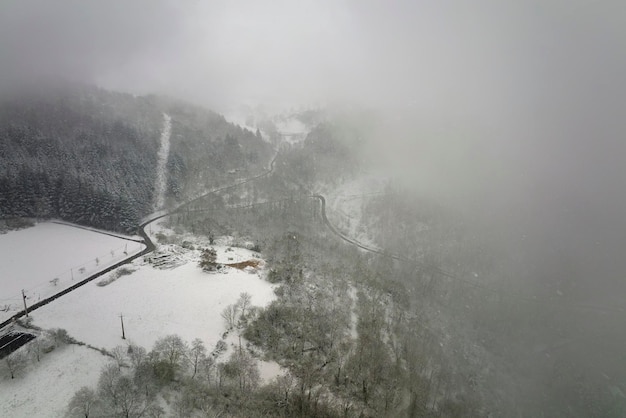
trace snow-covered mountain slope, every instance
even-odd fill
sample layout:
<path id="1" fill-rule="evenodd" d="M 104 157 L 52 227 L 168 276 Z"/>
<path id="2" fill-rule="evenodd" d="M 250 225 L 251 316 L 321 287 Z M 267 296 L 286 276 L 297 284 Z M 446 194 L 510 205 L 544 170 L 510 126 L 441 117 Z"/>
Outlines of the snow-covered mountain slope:
<path id="1" fill-rule="evenodd" d="M 167 189 L 167 176 L 166 165 L 168 160 L 170 147 L 171 125 L 171 117 L 167 114 L 163 113 L 163 126 L 160 138 L 160 146 L 158 154 L 157 166 L 155 184 L 155 196 L 153 210 L 155 212 L 164 207 Z"/>

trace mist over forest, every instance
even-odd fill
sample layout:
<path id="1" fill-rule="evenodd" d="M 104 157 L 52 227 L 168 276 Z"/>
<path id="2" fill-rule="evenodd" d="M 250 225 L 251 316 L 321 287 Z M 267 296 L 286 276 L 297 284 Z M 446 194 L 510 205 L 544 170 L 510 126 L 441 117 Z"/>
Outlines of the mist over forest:
<path id="1" fill-rule="evenodd" d="M 170 221 L 182 230 L 207 235 L 245 231 L 265 243 L 264 256 L 275 263 L 275 282 L 291 285 L 313 270 L 332 283 L 333 271 L 305 251 L 318 252 L 328 259 L 386 295 L 400 282 L 410 301 L 394 300 L 389 311 L 419 315 L 451 348 L 426 350 L 420 356 L 459 363 L 440 376 L 486 375 L 485 381 L 435 383 L 431 366 L 423 366 L 419 376 L 431 374 L 427 396 L 408 383 L 391 386 L 403 399 L 368 399 L 365 389 L 336 389 L 337 396 L 354 396 L 366 416 L 586 416 L 623 416 L 626 412 L 626 366 L 624 359 L 626 304 L 626 187 L 626 141 L 626 6 L 616 1 L 406 1 L 223 1 L 113 0 L 96 4 L 80 1 L 8 0 L 0 8 L 0 217 L 57 218 L 116 231 L 133 231 L 151 211 L 162 113 L 172 116 L 172 146 L 167 163 L 169 206 L 181 205 L 207 188 L 223 186 L 234 176 L 257 177 L 279 149 L 274 172 L 243 191 L 201 201 L 202 205 L 221 211 L 212 218 L 187 214 Z M 363 177 L 379 178 L 379 195 L 363 199 L 359 226 L 384 256 L 373 261 L 358 251 L 322 249 L 329 236 L 316 232 L 322 218 L 305 196 L 338 193 L 342 185 Z M 282 343 L 263 339 L 271 334 L 267 310 L 246 331 L 247 338 L 279 360 L 288 357 Z M 279 117 L 294 119 L 307 129 L 302 143 L 285 145 Z M 250 215 L 231 212 L 232 207 L 289 199 Z M 273 314 L 287 316 L 299 299 L 288 291 Z M 365 292 L 358 309 L 364 316 L 378 300 Z M 299 377 L 312 388 L 332 381 L 304 373 Z M 302 235 L 297 257 L 287 242 L 294 231 Z M 336 416 L 300 406 L 292 411 L 313 416 Z M 408 370 L 412 358 L 405 353 L 400 367 Z M 401 264 L 412 259 L 420 268 Z M 362 329 L 376 329 L 373 320 Z M 329 221 L 342 221 L 337 213 Z"/>

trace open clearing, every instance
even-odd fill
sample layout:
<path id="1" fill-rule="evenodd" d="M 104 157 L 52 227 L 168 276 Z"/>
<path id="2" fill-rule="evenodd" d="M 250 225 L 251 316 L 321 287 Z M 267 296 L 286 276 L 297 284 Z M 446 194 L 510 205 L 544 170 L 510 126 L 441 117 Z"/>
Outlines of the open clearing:
<path id="1" fill-rule="evenodd" d="M 30 362 L 26 370 L 21 372 L 13 380 L 4 370 L 0 377 L 0 417 L 64 417 L 67 404 L 77 390 L 84 386 L 95 386 L 101 369 L 110 359 L 91 349 L 82 346 L 70 345 L 55 349 L 50 353 L 42 356 L 40 363 Z"/>
<path id="2" fill-rule="evenodd" d="M 110 350 L 118 346 L 133 343 L 150 350 L 157 339 L 170 334 L 177 334 L 187 342 L 200 337 L 210 352 L 223 335 L 227 328 L 221 314 L 225 307 L 236 302 L 242 292 L 250 293 L 252 306 L 266 306 L 275 298 L 273 285 L 264 280 L 263 262 L 256 253 L 246 249 L 228 246 L 229 239 L 220 238 L 215 248 L 218 262 L 229 263 L 258 264 L 258 268 L 248 271 L 227 267 L 218 273 L 205 273 L 198 266 L 200 250 L 190 250 L 174 245 L 162 245 L 153 253 L 92 281 L 31 313 L 35 325 L 45 329 L 60 328 L 66 329 L 71 337 L 94 347 Z M 30 359 L 28 368 L 13 380 L 4 372 L 0 376 L 0 416 L 62 416 L 71 397 L 82 386 L 95 387 L 101 367 L 108 362 L 109 358 L 92 349 L 71 345 L 54 351 L 44 356 L 39 364 Z M 65 258 L 65 264 L 53 264 L 54 257 L 47 257 L 36 264 L 40 272 L 66 270 L 75 265 L 71 234 L 78 231 L 83 238 L 91 235 L 95 243 L 106 243 L 108 238 L 122 247 L 125 242 L 120 239 L 62 225 L 40 224 L 43 228 L 30 228 L 30 242 L 47 241 L 52 248 L 55 234 L 63 233 L 57 258 Z M 265 382 L 282 372 L 276 363 L 259 361 L 261 376 Z M 156 253 L 170 257 L 171 263 L 158 268 L 146 261 Z M 238 341 L 234 330 L 225 341 L 231 345 Z M 121 313 L 123 317 L 126 339 L 121 338 Z M 157 225 L 153 225 L 155 231 L 168 232 Z M 126 274 L 118 276 L 115 272 L 124 269 Z M 140 250 L 139 244 L 128 242 L 128 248 L 133 244 Z M 87 247 L 89 241 L 84 239 L 82 246 Z M 55 267 L 49 269 L 48 262 Z"/>
<path id="3" fill-rule="evenodd" d="M 70 293 L 57 302 L 44 306 L 32 314 L 36 325 L 46 328 L 64 328 L 74 338 L 97 347 L 110 349 L 129 341 L 150 349 L 157 338 L 176 333 L 189 342 L 195 338 L 201 338 L 209 349 L 215 345 L 225 330 L 224 321 L 221 314 L 225 307 L 236 302 L 242 292 L 248 292 L 251 296 L 253 305 L 264 306 L 274 298 L 273 287 L 257 275 L 235 269 L 227 268 L 225 273 L 204 273 L 193 259 L 198 257 L 197 252 L 191 251 L 184 255 L 185 263 L 174 269 L 156 269 L 138 259 L 128 267 L 138 269 L 131 274 L 123 276 L 105 286 L 98 286 L 98 279 Z M 122 339 L 120 314 L 123 315 L 126 337 L 126 341 Z M 222 254 L 225 248 L 215 247 Z M 247 252 L 243 249 L 236 249 L 237 253 Z"/>
<path id="4" fill-rule="evenodd" d="M 0 321 L 7 319 L 23 308 L 21 289 L 25 290 L 28 305 L 57 293 L 94 273 L 103 269 L 125 258 L 124 251 L 130 255 L 141 251 L 145 246 L 136 242 L 64 224 L 45 222 L 30 228 L 0 234 Z"/>

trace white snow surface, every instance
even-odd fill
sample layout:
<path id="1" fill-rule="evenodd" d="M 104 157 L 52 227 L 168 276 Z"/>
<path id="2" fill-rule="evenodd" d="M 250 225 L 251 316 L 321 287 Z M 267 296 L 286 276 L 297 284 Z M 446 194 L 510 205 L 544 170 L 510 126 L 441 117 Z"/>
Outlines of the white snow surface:
<path id="1" fill-rule="evenodd" d="M 74 338 L 97 347 L 109 349 L 132 342 L 150 350 L 157 339 L 170 334 L 179 334 L 187 343 L 199 337 L 210 350 L 219 341 L 226 328 L 221 314 L 225 307 L 236 302 L 242 292 L 250 293 L 253 306 L 264 306 L 274 299 L 274 287 L 257 275 L 226 267 L 226 273 L 205 273 L 197 265 L 199 251 L 189 251 L 185 265 L 172 269 L 157 269 L 136 259 L 134 264 L 135 272 L 121 277 L 104 287 L 98 287 L 94 281 L 64 296 L 61 303 L 52 303 L 41 308 L 32 314 L 36 325 L 45 328 L 64 328 Z M 236 259 L 249 259 L 243 253 L 252 253 L 244 249 L 235 248 L 225 256 L 225 247 L 215 246 L 220 260 L 235 254 Z M 125 328 L 126 340 L 121 339 L 120 313 L 122 314 Z"/>
<path id="2" fill-rule="evenodd" d="M 175 333 L 188 342 L 200 337 L 210 352 L 227 329 L 221 314 L 225 307 L 236 302 L 242 292 L 250 293 L 253 306 L 266 306 L 275 298 L 274 286 L 264 280 L 265 271 L 254 274 L 227 267 L 224 273 L 205 273 L 197 266 L 200 250 L 186 250 L 179 246 L 177 255 L 181 255 L 184 264 L 172 269 L 156 269 L 141 258 L 130 264 L 131 274 L 122 276 L 105 286 L 96 286 L 101 280 L 96 280 L 31 313 L 35 325 L 45 329 L 58 328 L 66 329 L 72 338 L 95 347 L 110 349 L 132 343 L 140 345 L 150 350 L 157 339 Z M 0 374 L 0 417 L 63 417 L 72 395 L 83 386 L 95 387 L 102 367 L 111 360 L 95 350 L 70 344 L 45 355 L 40 363 L 31 362 L 26 370 L 13 380 L 4 373 Z M 82 247 L 87 247 L 87 235 L 98 242 L 116 238 L 62 225 L 41 224 L 31 230 L 31 241 L 41 241 L 51 247 L 64 249 L 58 255 L 71 265 L 76 249 L 68 245 L 74 233 L 87 234 L 81 242 Z M 234 247 L 232 237 L 219 237 L 213 247 L 217 250 L 218 261 L 228 263 L 257 259 L 258 254 L 243 248 Z M 258 361 L 262 379 L 267 382 L 284 371 L 274 362 Z M 171 231 L 155 221 L 151 226 L 153 235 L 158 231 L 169 235 Z M 236 331 L 232 331 L 226 340 L 231 347 L 237 342 Z M 56 257 L 37 263 L 43 271 Z M 126 339 L 121 338 L 120 314 L 123 315 Z M 0 243 L 3 238 L 28 231 L 23 229 L 0 237 Z M 193 244 L 199 246 L 204 244 L 197 238 Z M 62 241 L 65 245 L 55 245 L 54 240 Z M 228 353 L 222 354 L 221 361 L 227 359 Z M 25 256 L 33 257 L 29 252 L 22 250 Z M 4 247 L 0 244 L 0 250 L 8 246 L 5 240 Z"/>
<path id="3" fill-rule="evenodd" d="M 284 141 L 290 144 L 298 143 L 304 141 L 309 131 L 309 129 L 300 120 L 293 118 L 283 118 L 275 121 L 276 127 L 283 137 Z"/>
<path id="4" fill-rule="evenodd" d="M 63 417 L 67 411 L 67 406 L 76 391 L 83 386 L 95 387 L 102 367 L 109 362 L 109 358 L 94 350 L 82 346 L 70 345 L 54 349 L 50 354 L 41 355 L 41 362 L 30 362 L 26 369 L 18 373 L 15 379 L 11 379 L 9 373 L 1 373 L 0 378 L 0 416 L 13 418 L 30 417 Z"/>
<path id="5" fill-rule="evenodd" d="M 139 243 L 73 226 L 44 221 L 30 228 L 0 234 L 0 321 L 4 320 L 23 309 L 21 290 L 25 291 L 27 305 L 50 296 L 107 267 L 127 257 L 124 253 L 135 254 L 145 247 Z M 56 285 L 50 282 L 55 278 L 59 279 Z"/>
<path id="6" fill-rule="evenodd" d="M 163 116 L 164 117 L 163 126 L 160 139 L 160 148 L 158 153 L 157 174 L 155 181 L 155 189 L 154 212 L 164 207 L 165 203 L 165 196 L 167 188 L 167 171 L 166 167 L 169 155 L 171 130 L 171 117 L 164 113 Z"/>

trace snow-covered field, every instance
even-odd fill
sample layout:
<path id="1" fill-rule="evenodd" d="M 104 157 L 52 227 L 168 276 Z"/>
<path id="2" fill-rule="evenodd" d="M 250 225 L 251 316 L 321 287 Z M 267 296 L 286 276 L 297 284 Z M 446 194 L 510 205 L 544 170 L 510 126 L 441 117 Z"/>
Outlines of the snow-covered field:
<path id="1" fill-rule="evenodd" d="M 273 287 L 257 275 L 229 268 L 227 273 L 205 273 L 197 265 L 198 254 L 194 251 L 182 255 L 184 264 L 174 269 L 157 269 L 138 260 L 130 266 L 137 271 L 121 277 L 101 288 L 96 280 L 63 297 L 60 303 L 53 303 L 41 308 L 32 314 L 35 324 L 44 328 L 64 328 L 74 338 L 97 347 L 111 349 L 118 345 L 133 342 L 149 350 L 158 338 L 171 334 L 177 334 L 189 342 L 195 338 L 201 338 L 209 349 L 215 345 L 226 328 L 221 313 L 227 306 L 236 302 L 242 292 L 248 292 L 251 296 L 253 305 L 264 306 L 274 298 Z M 120 315 L 123 315 L 126 341 L 122 340 Z M 225 248 L 216 247 L 220 259 L 224 258 Z M 235 249 L 239 255 L 247 250 Z"/>
<path id="2" fill-rule="evenodd" d="M 30 228 L 0 234 L 0 321 L 5 320 L 23 308 L 21 290 L 24 289 L 28 304 L 33 304 L 72 285 L 94 273 L 122 260 L 129 255 L 141 251 L 145 246 L 136 242 L 64 224 L 45 222 Z"/>
<path id="3" fill-rule="evenodd" d="M 40 363 L 32 362 L 12 380 L 7 372 L 0 375 L 0 417 L 15 418 L 61 417 L 65 416 L 66 408 L 74 393 L 83 386 L 94 386 L 97 381 L 101 368 L 111 360 L 96 351 L 82 346 L 70 345 L 55 349 L 50 353 L 42 356 Z"/>
<path id="4" fill-rule="evenodd" d="M 120 277 L 104 286 L 98 286 L 99 282 L 107 280 L 113 272 L 95 280 L 51 303 L 31 313 L 35 325 L 45 329 L 58 328 L 66 329 L 71 337 L 95 347 L 108 349 L 132 343 L 140 345 L 150 350 L 157 339 L 170 334 L 179 334 L 187 343 L 199 337 L 211 351 L 227 329 L 221 314 L 225 307 L 236 302 L 242 292 L 250 293 L 253 306 L 265 306 L 274 299 L 274 287 L 262 278 L 265 273 L 262 269 L 252 273 L 226 267 L 223 273 L 205 273 L 197 266 L 200 250 L 189 250 L 173 245 L 162 245 L 162 253 L 176 255 L 175 268 L 157 269 L 142 258 L 122 268 L 134 271 Z M 71 345 L 44 356 L 39 364 L 33 363 L 13 381 L 3 373 L 0 377 L 0 416 L 15 417 L 62 416 L 71 397 L 82 386 L 95 387 L 100 370 L 110 359 L 91 349 Z M 246 249 L 229 246 L 230 238 L 220 237 L 215 246 L 218 262 L 233 263 L 257 258 L 257 254 Z M 275 363 L 259 362 L 261 377 L 266 381 L 281 373 L 280 367 Z M 172 232 L 158 225 L 151 225 L 152 234 Z M 120 315 L 123 315 L 126 339 L 122 339 Z M 230 344 L 238 340 L 232 332 L 226 341 Z M 72 258 L 72 251 L 63 256 Z M 45 237 L 48 230 L 41 230 Z"/>

